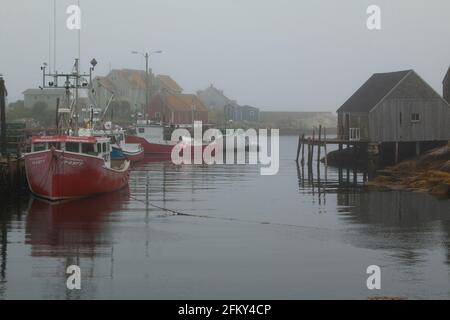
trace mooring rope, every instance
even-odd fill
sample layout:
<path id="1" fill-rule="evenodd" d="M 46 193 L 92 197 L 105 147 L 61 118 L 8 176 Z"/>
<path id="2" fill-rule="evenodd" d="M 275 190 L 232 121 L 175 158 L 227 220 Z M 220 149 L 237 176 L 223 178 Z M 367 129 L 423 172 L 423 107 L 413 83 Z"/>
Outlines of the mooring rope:
<path id="1" fill-rule="evenodd" d="M 288 227 L 304 229 L 326 230 L 330 231 L 334 231 L 336 230 L 328 228 L 313 226 L 308 226 L 292 224 L 281 223 L 264 221 L 251 220 L 243 219 L 228 217 L 221 217 L 199 214 L 192 214 L 179 211 L 172 209 L 159 206 L 147 201 L 139 199 L 131 195 L 128 196 L 132 199 L 153 207 L 164 211 L 173 213 L 173 216 L 183 216 L 201 218 L 212 219 L 226 221 L 233 221 L 247 223 L 259 224 L 268 225 L 272 225 Z"/>

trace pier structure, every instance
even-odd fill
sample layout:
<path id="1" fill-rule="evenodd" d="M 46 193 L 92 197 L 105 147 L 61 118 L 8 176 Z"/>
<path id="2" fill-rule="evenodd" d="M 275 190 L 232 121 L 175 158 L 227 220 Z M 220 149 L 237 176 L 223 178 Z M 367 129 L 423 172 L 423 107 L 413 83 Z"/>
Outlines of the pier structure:
<path id="1" fill-rule="evenodd" d="M 15 191 L 19 191 L 24 184 L 25 176 L 24 165 L 21 159 L 21 149 L 23 145 L 22 135 L 16 131 L 17 125 L 15 124 L 8 124 L 6 121 L 6 101 L 7 91 L 3 77 L 0 75 L 0 194 L 11 193 Z"/>

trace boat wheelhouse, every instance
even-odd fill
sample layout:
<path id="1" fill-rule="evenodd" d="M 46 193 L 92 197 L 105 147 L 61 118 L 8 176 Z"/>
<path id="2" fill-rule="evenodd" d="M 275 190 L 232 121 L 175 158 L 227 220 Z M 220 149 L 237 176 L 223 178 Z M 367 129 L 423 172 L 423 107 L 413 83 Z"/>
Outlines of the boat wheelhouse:
<path id="1" fill-rule="evenodd" d="M 126 135 L 125 138 L 126 143 L 141 144 L 146 154 L 160 154 L 170 155 L 173 148 L 178 142 L 170 140 L 171 131 L 174 129 L 169 126 L 167 126 L 160 123 L 155 123 L 148 121 L 139 121 L 136 125 L 136 135 Z"/>
<path id="2" fill-rule="evenodd" d="M 89 133 L 97 137 L 109 137 L 111 141 L 110 145 L 111 147 L 111 160 L 121 160 L 125 159 L 134 162 L 141 161 L 144 157 L 144 150 L 140 143 L 125 143 L 125 130 L 118 128 L 116 129 L 95 130 Z"/>

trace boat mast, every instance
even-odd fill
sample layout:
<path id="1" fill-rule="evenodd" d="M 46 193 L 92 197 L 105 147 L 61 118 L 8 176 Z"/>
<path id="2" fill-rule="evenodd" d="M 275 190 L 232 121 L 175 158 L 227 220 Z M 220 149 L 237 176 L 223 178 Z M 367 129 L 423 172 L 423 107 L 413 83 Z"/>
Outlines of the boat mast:
<path id="1" fill-rule="evenodd" d="M 97 63 L 95 59 L 91 59 L 91 66 L 89 69 L 89 73 L 80 73 L 79 61 L 76 57 L 72 72 L 70 73 L 47 72 L 47 65 L 45 62 L 41 68 L 43 73 L 42 76 L 42 85 L 39 89 L 65 89 L 66 95 L 66 105 L 62 109 L 59 105 L 58 109 L 57 122 L 61 124 L 56 128 L 67 129 L 72 129 L 74 135 L 77 135 L 79 126 L 78 121 L 79 120 L 78 111 L 79 89 L 89 89 L 92 85 L 92 73 Z M 62 121 L 63 123 L 62 114 L 69 114 L 69 116 L 66 120 L 66 128 L 63 128 Z M 59 78 L 64 78 L 64 85 L 62 86 L 57 83 Z M 74 90 L 74 99 L 71 99 L 71 90 Z M 50 81 L 46 78 L 52 79 Z"/>

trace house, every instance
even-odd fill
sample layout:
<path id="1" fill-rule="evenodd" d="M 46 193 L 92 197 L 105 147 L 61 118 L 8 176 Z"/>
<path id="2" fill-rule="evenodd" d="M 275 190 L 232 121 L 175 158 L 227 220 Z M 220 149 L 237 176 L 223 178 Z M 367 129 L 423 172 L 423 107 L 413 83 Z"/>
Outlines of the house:
<path id="1" fill-rule="evenodd" d="M 231 104 L 236 104 L 236 102 L 230 99 L 224 95 L 223 91 L 218 89 L 211 84 L 209 87 L 204 90 L 198 90 L 197 93 L 198 96 L 209 110 L 218 110 L 222 111 L 225 106 Z"/>
<path id="2" fill-rule="evenodd" d="M 146 73 L 144 70 L 124 69 L 114 69 L 105 77 L 96 77 L 93 81 L 93 85 L 94 93 L 93 98 L 99 108 L 104 108 L 111 95 L 114 94 L 116 101 L 127 102 L 133 111 L 140 111 L 144 109 L 146 102 Z M 150 94 L 151 84 L 154 83 L 154 77 L 151 71 L 149 71 L 149 96 Z"/>
<path id="3" fill-rule="evenodd" d="M 337 118 L 335 112 L 322 112 L 314 111 L 316 112 L 282 111 L 260 111 L 260 120 L 264 125 L 264 127 L 277 128 L 282 132 L 297 134 L 303 131 L 311 131 L 311 133 L 314 126 L 320 125 L 327 130 L 328 133 L 332 133 L 336 127 Z"/>
<path id="4" fill-rule="evenodd" d="M 28 89 L 23 92 L 24 98 L 24 104 L 25 108 L 29 108 L 30 109 L 34 107 L 38 103 L 43 103 L 49 107 L 56 108 L 57 100 L 59 98 L 61 104 L 65 97 L 65 89 L 53 88 L 45 89 Z"/>
<path id="5" fill-rule="evenodd" d="M 399 143 L 410 142 L 416 142 L 416 148 L 420 148 L 420 142 L 439 141 L 446 141 L 450 139 L 450 105 L 437 93 L 413 70 L 373 74 L 337 111 L 338 117 L 338 138 L 348 140 L 357 140 L 378 143 L 390 143 L 395 142 L 396 147 Z"/>
<path id="6" fill-rule="evenodd" d="M 116 93 L 116 89 L 113 82 L 107 77 L 102 77 L 98 76 L 94 78 L 92 83 L 93 87 L 91 98 L 95 103 L 97 107 L 102 109 L 105 108 L 112 95 Z"/>
<path id="7" fill-rule="evenodd" d="M 449 104 L 450 102 L 450 66 L 444 78 L 443 83 L 443 97 Z"/>
<path id="8" fill-rule="evenodd" d="M 181 94 L 183 90 L 178 84 L 178 83 L 169 76 L 167 75 L 157 75 L 155 79 L 155 85 L 154 83 L 155 92 L 161 94 Z"/>
<path id="9" fill-rule="evenodd" d="M 179 125 L 182 124 L 192 124 L 194 120 L 202 121 L 204 124 L 208 123 L 208 110 L 200 99 L 195 94 L 178 94 L 168 95 L 158 94 L 152 97 L 148 111 L 149 119 L 155 121 L 162 121 L 163 123 Z"/>
<path id="10" fill-rule="evenodd" d="M 224 106 L 224 113 L 225 121 L 227 122 L 231 121 L 236 122 L 240 122 L 242 121 L 247 122 L 259 122 L 260 118 L 259 113 L 259 109 L 257 108 L 246 105 L 245 106 L 241 106 L 234 103 L 231 103 Z"/>

